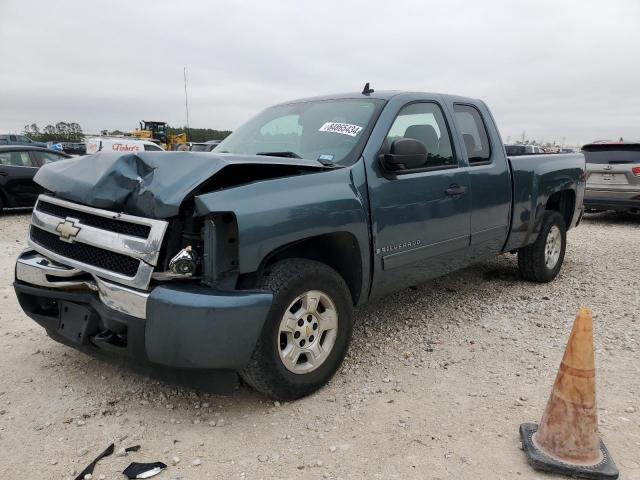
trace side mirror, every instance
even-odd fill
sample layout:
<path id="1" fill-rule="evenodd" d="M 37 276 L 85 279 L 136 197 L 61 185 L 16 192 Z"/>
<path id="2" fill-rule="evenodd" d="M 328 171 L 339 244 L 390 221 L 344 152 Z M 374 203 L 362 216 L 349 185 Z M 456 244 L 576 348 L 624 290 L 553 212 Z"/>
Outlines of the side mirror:
<path id="1" fill-rule="evenodd" d="M 427 149 L 423 142 L 412 138 L 400 138 L 393 141 L 389 153 L 381 155 L 380 160 L 385 168 L 392 171 L 418 168 L 427 164 Z"/>

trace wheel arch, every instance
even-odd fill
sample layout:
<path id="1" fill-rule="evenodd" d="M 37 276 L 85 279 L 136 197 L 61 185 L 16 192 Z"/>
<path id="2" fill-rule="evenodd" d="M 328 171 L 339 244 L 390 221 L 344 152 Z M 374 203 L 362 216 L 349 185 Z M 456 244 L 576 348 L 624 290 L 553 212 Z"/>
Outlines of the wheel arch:
<path id="1" fill-rule="evenodd" d="M 557 191 L 550 195 L 545 206 L 545 210 L 550 211 L 556 211 L 561 214 L 565 222 L 566 227 L 568 230 L 571 226 L 575 210 L 576 194 L 573 189 L 565 189 L 563 190 Z"/>
<path id="2" fill-rule="evenodd" d="M 354 305 L 358 303 L 362 294 L 363 280 L 363 267 L 360 246 L 354 234 L 346 231 L 339 231 L 305 238 L 282 246 L 272 251 L 265 256 L 256 272 L 241 275 L 239 285 L 248 286 L 256 283 L 258 277 L 268 270 L 270 266 L 278 261 L 290 258 L 301 258 L 318 261 L 334 269 L 345 281 L 351 294 Z"/>

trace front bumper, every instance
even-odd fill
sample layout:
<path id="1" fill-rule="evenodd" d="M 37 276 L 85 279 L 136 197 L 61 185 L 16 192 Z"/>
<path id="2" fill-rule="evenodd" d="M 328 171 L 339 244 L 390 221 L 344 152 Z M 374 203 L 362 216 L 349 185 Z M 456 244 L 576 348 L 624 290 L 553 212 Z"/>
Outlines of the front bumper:
<path id="1" fill-rule="evenodd" d="M 55 340 L 97 357 L 124 363 L 150 374 L 211 391 L 187 379 L 189 373 L 202 378 L 202 373 L 213 370 L 224 371 L 236 378 L 234 372 L 247 364 L 260 334 L 272 301 L 271 293 L 255 291 L 219 291 L 193 284 L 176 281 L 157 286 L 146 292 L 134 292 L 133 298 L 129 289 L 108 283 L 110 291 L 98 286 L 100 280 L 90 276 L 56 277 L 50 272 L 57 264 L 35 261 L 33 252 L 23 252 L 18 261 L 14 286 L 20 305 L 26 314 L 46 329 L 48 335 Z M 130 305 L 130 297 L 139 307 L 144 301 L 144 318 L 125 313 L 119 307 Z M 43 278 L 50 284 L 38 285 L 38 278 Z"/>

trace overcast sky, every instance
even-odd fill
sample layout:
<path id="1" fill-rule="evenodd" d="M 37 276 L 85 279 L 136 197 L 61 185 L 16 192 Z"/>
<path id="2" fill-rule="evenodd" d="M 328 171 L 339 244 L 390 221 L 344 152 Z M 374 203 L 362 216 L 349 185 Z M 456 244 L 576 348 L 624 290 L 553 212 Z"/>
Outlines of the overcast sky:
<path id="1" fill-rule="evenodd" d="M 0 132 L 21 131 L 25 124 L 36 122 L 40 127 L 59 121 L 78 122 L 86 132 L 135 128 L 141 119 L 167 120 L 173 126 L 185 124 L 183 66 L 187 67 L 190 126 L 232 130 L 262 108 L 288 99 L 345 91 L 360 91 L 367 80 L 373 88 L 441 92 L 483 98 L 493 111 L 504 140 L 516 141 L 524 130 L 530 139 L 578 144 L 597 139 L 640 139 L 640 0 L 590 0 L 377 1 L 321 0 L 174 1 L 0 0 Z"/>

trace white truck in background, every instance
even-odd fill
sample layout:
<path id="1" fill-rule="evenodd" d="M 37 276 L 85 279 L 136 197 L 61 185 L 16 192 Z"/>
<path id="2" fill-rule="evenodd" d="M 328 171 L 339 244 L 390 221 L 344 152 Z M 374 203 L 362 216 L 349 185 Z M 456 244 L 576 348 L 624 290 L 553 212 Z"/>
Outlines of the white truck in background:
<path id="1" fill-rule="evenodd" d="M 150 141 L 126 137 L 94 137 L 86 139 L 87 154 L 92 154 L 103 151 L 125 153 L 131 153 L 145 151 L 163 151 L 165 150 L 155 143 Z"/>

